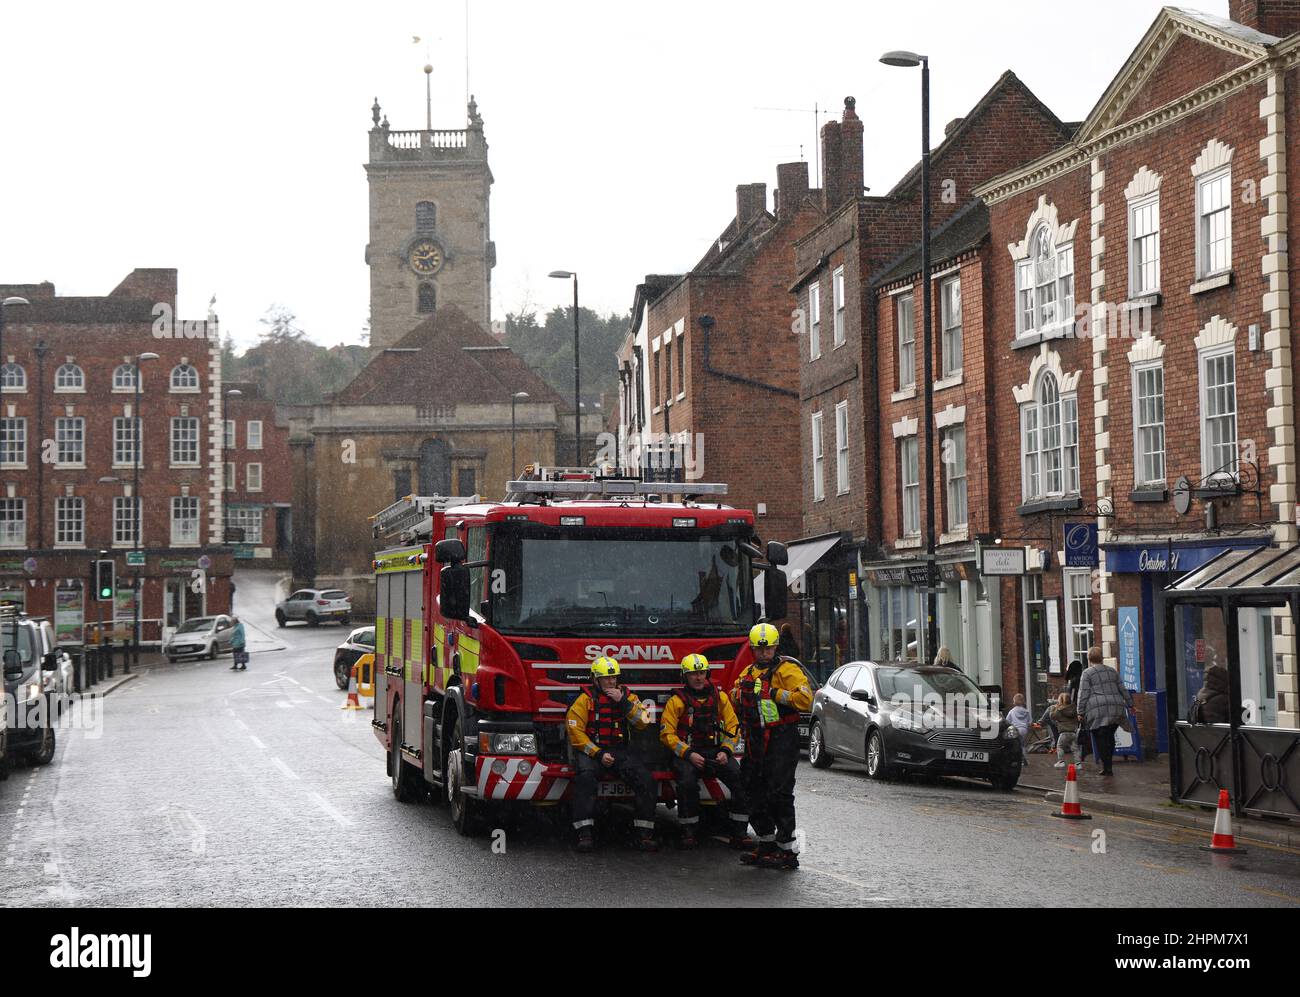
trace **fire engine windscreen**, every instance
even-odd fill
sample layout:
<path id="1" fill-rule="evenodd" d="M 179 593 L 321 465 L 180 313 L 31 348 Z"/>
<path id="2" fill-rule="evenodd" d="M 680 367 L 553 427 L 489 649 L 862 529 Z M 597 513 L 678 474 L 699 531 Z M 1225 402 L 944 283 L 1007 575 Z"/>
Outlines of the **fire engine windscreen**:
<path id="1" fill-rule="evenodd" d="M 531 526 L 519 530 L 499 529 L 494 537 L 491 555 L 493 575 L 500 580 L 491 596 L 493 624 L 499 631 L 525 633 L 732 634 L 752 622 L 753 586 L 749 558 L 734 538 L 684 531 L 629 529 L 570 530 Z"/>

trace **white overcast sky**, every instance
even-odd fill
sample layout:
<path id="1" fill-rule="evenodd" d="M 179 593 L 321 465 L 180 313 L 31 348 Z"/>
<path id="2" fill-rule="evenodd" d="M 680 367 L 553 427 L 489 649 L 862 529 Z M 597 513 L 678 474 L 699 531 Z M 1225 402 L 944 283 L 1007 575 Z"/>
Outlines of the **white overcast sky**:
<path id="1" fill-rule="evenodd" d="M 254 342 L 267 306 L 283 302 L 318 343 L 355 342 L 368 312 L 367 190 L 364 172 L 371 103 L 377 95 L 394 129 L 424 128 L 426 44 L 434 67 L 433 127 L 465 127 L 465 0 L 431 2 L 154 4 L 121 2 L 8 4 L 4 13 L 0 81 L 4 134 L 0 155 L 0 284 L 52 280 L 62 294 L 105 294 L 133 267 L 178 267 L 182 316 L 202 317 L 214 292 L 224 327 L 242 347 Z M 679 272 L 693 263 L 734 212 L 734 187 L 749 181 L 775 186 L 776 163 L 814 156 L 814 102 L 838 117 L 844 95 L 854 95 L 866 128 L 865 183 L 882 194 L 917 160 L 919 145 L 919 72 L 881 66 L 876 57 L 887 48 L 909 48 L 931 56 L 933 138 L 1010 67 L 1064 121 L 1083 118 L 1161 9 L 1153 0 L 1102 0 L 1088 4 L 911 0 L 907 4 L 730 2 L 469 2 L 469 82 L 485 120 L 493 173 L 492 232 L 499 252 L 493 283 L 494 318 L 529 301 L 540 310 L 568 301 L 569 286 L 545 277 L 554 268 L 578 270 L 584 306 L 625 312 L 644 273 Z M 1226 17 L 1227 0 L 1201 6 Z"/>

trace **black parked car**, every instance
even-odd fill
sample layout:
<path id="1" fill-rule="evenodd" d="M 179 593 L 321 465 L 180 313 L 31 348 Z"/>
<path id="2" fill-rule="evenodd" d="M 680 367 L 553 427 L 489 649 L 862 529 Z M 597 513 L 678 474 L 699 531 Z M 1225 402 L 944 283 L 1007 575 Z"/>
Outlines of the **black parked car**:
<path id="1" fill-rule="evenodd" d="M 336 648 L 333 670 L 337 685 L 342 690 L 347 690 L 352 667 L 363 654 L 375 653 L 375 626 L 366 626 L 354 629 L 343 643 Z"/>
<path id="2" fill-rule="evenodd" d="M 902 663 L 859 661 L 841 666 L 815 695 L 809 741 L 809 760 L 815 767 L 826 768 L 837 758 L 865 763 L 870 777 L 883 780 L 905 771 L 984 778 L 1003 791 L 1015 788 L 1021 773 L 1021 750 L 1017 733 L 995 710 L 985 694 L 964 674 L 952 668 Z"/>

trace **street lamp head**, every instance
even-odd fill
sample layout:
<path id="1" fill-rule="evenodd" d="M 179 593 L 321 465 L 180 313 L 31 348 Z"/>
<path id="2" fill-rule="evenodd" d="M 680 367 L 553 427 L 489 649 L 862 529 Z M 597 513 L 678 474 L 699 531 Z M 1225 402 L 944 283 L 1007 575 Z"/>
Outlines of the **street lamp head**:
<path id="1" fill-rule="evenodd" d="M 121 483 L 121 479 L 115 476 L 103 476 L 98 479 L 98 483 L 103 484 L 110 484 Z"/>
<path id="2" fill-rule="evenodd" d="M 576 273 L 562 270 L 556 270 L 549 273 L 548 277 L 553 278 L 568 279 L 576 276 Z"/>
<path id="3" fill-rule="evenodd" d="M 513 394 L 512 398 L 521 400 L 526 399 L 530 397 L 529 393 L 525 391 L 518 391 Z"/>
<path id="4" fill-rule="evenodd" d="M 160 355 L 154 352 L 144 352 L 140 354 L 136 358 L 137 363 L 148 360 L 153 360 L 160 359 Z"/>
<path id="5" fill-rule="evenodd" d="M 885 65 L 908 68 L 917 66 L 928 60 L 926 56 L 903 50 L 888 51 L 880 57 L 879 61 Z"/>
<path id="6" fill-rule="evenodd" d="M 11 296 L 5 298 L 0 302 L 0 306 L 25 306 L 30 304 L 29 300 L 19 296 Z"/>
<path id="7" fill-rule="evenodd" d="M 239 389 L 230 389 L 225 392 L 227 397 L 238 397 L 242 396 L 242 391 Z"/>

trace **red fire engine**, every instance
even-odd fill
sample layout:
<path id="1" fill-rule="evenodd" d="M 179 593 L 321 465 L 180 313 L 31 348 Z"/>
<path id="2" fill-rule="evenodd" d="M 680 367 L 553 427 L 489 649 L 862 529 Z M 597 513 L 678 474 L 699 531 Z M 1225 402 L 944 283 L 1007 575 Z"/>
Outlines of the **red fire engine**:
<path id="1" fill-rule="evenodd" d="M 408 496 L 373 517 L 374 535 L 401 543 L 374 555 L 377 607 L 375 733 L 387 750 L 388 771 L 397 800 L 447 800 L 455 826 L 466 835 L 483 828 L 496 807 L 557 804 L 566 799 L 573 774 L 563 719 L 596 657 L 610 654 L 623 664 L 623 682 L 657 712 L 680 681 L 679 661 L 691 651 L 709 657 L 717 684 L 727 690 L 751 658 L 746 634 L 755 621 L 786 615 L 785 546 L 773 541 L 760 550 L 752 513 L 720 504 L 724 484 L 648 482 L 579 470 L 544 468 L 510 483 L 506 501 Z M 659 745 L 657 722 L 632 740 L 669 801 L 673 792 L 668 752 Z M 703 791 L 715 802 L 728 795 L 721 784 L 706 778 Z M 631 795 L 626 786 L 602 782 L 601 796 Z M 755 578 L 761 573 L 765 617 L 755 601 Z"/>

